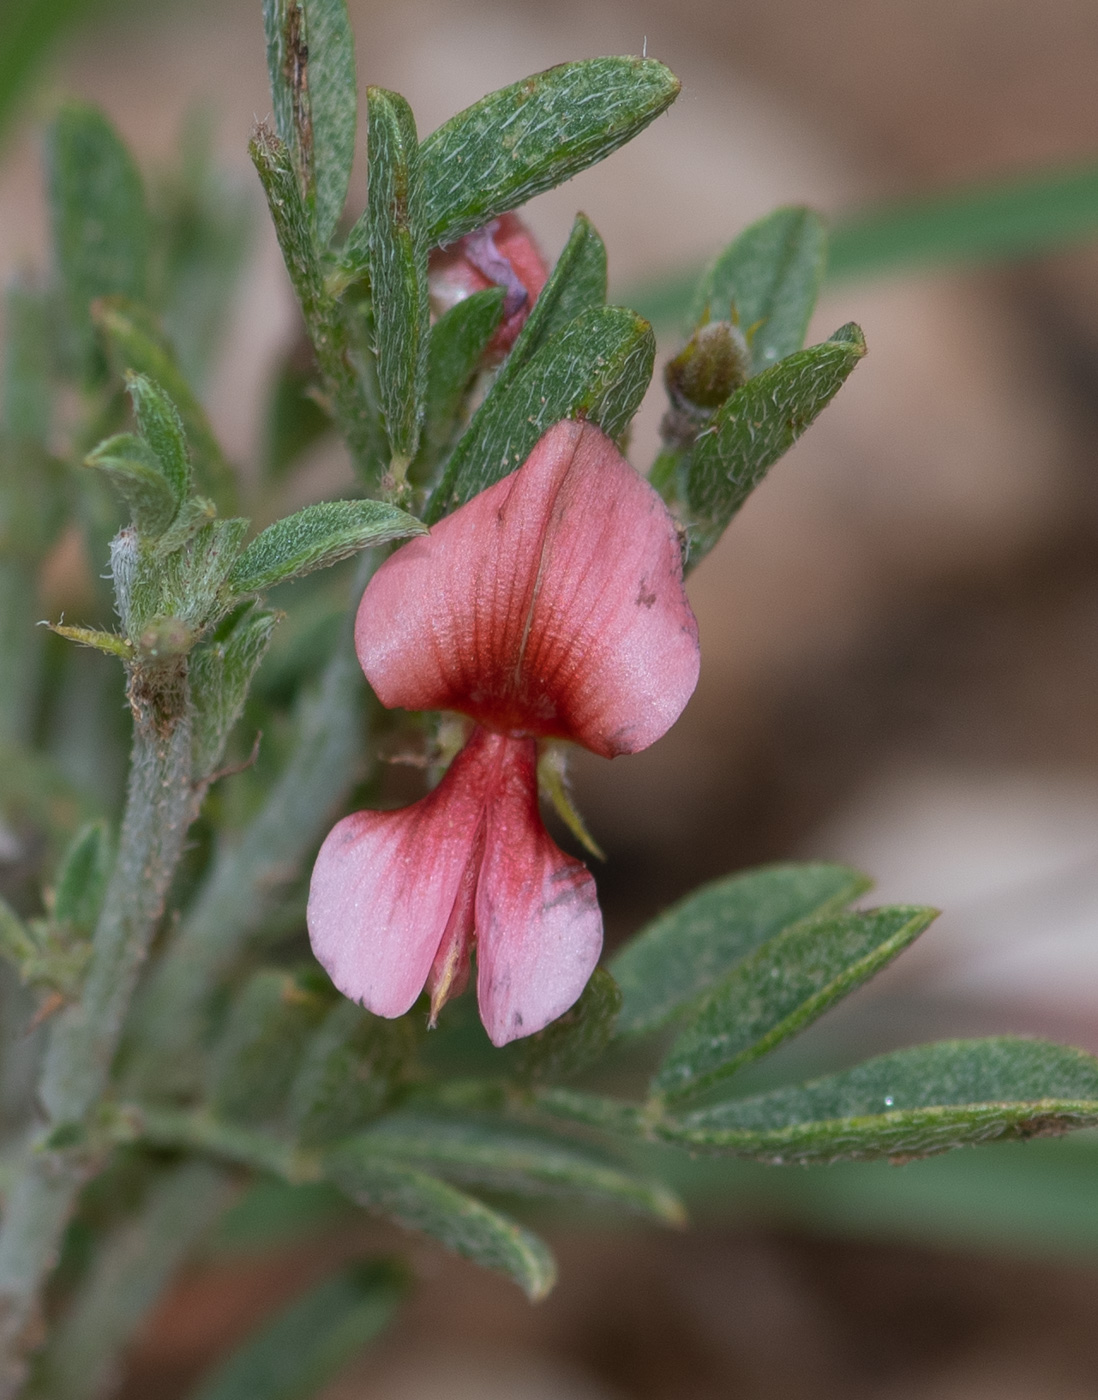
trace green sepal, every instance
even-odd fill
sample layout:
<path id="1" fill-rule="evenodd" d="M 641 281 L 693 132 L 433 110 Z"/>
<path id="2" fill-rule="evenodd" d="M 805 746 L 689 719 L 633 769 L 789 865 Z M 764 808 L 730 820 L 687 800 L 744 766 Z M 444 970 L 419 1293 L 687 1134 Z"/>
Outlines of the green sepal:
<path id="1" fill-rule="evenodd" d="M 534 1196 L 563 1195 L 616 1206 L 672 1224 L 681 1224 L 686 1216 L 679 1200 L 664 1186 L 628 1171 L 618 1162 L 584 1144 L 546 1132 L 483 1121 L 469 1121 L 418 1111 L 407 1111 L 384 1118 L 341 1148 L 363 1162 L 372 1155 L 414 1168 L 427 1170 L 455 1183 L 494 1191 Z"/>
<path id="2" fill-rule="evenodd" d="M 415 1045 L 415 1028 L 407 1016 L 393 1021 L 375 1017 L 353 1002 L 343 999 L 329 1012 L 306 1046 L 290 1091 L 289 1120 L 299 1141 L 306 1146 L 332 1142 L 360 1130 L 387 1107 L 397 1084 L 402 1080 Z"/>
<path id="3" fill-rule="evenodd" d="M 266 968 L 254 974 L 236 998 L 224 1030 L 214 1050 L 207 1080 L 207 1095 L 214 1112 L 228 1120 L 250 1125 L 275 1121 L 283 1114 L 292 1079 L 306 1042 L 329 1008 L 330 1002 L 321 979 L 312 969 L 300 975 Z"/>
<path id="4" fill-rule="evenodd" d="M 1079 1049 L 1039 1041 L 1004 1037 L 917 1046 L 876 1057 L 852 1069 L 803 1084 L 723 1103 L 659 1124 L 660 1136 L 696 1151 L 711 1151 L 761 1159 L 773 1163 L 812 1163 L 887 1157 L 899 1162 L 996 1139 L 1048 1136 L 1098 1124 L 1098 1060 Z"/>
<path id="5" fill-rule="evenodd" d="M 670 1101 L 686 1098 L 702 1092 L 768 1052 L 812 1022 L 838 1000 L 863 983 L 907 947 L 935 919 L 937 910 L 912 906 L 891 906 L 809 920 L 784 929 L 734 968 L 709 994 L 696 1014 L 671 1047 L 653 1082 L 653 1089 Z"/>
<path id="6" fill-rule="evenodd" d="M 180 368 L 175 352 L 156 320 L 146 308 L 119 296 L 96 301 L 92 309 L 93 319 L 105 342 L 113 368 L 121 376 L 130 371 L 145 377 L 158 387 L 177 413 L 185 431 L 185 442 L 193 452 L 194 470 L 200 488 L 211 493 L 223 509 L 233 510 L 236 499 L 236 485 L 232 470 L 226 461 L 203 407 Z"/>
<path id="7" fill-rule="evenodd" d="M 113 845 L 107 824 L 101 820 L 85 824 L 76 834 L 63 857 L 56 877 L 51 914 L 54 919 L 89 934 L 95 926 L 111 869 Z"/>
<path id="8" fill-rule="evenodd" d="M 431 1175 L 387 1160 L 352 1143 L 330 1152 L 324 1159 L 325 1176 L 357 1204 L 411 1230 L 426 1234 L 461 1256 L 513 1279 L 533 1301 L 543 1299 L 551 1290 L 556 1278 L 556 1265 L 545 1242 L 503 1214 Z"/>
<path id="9" fill-rule="evenodd" d="M 492 287 L 472 294 L 446 311 L 431 329 L 429 347 L 424 423 L 419 451 L 413 477 L 422 477 L 442 458 L 457 432 L 486 349 L 501 320 L 505 293 L 502 288 Z"/>
<path id="10" fill-rule="evenodd" d="M 613 1037 L 622 1001 L 621 993 L 613 977 L 605 968 L 596 967 L 578 1001 L 567 1011 L 540 1031 L 522 1039 L 504 1051 L 520 1080 L 537 1083 L 556 1082 L 574 1075 L 598 1061 Z"/>
<path id="11" fill-rule="evenodd" d="M 826 266 L 827 236 L 823 222 L 813 211 L 802 207 L 780 208 L 743 231 L 712 263 L 699 283 L 691 310 L 687 333 L 707 320 L 732 320 L 749 338 L 752 373 L 756 374 L 801 349 Z"/>
<path id="12" fill-rule="evenodd" d="M 426 528 L 418 519 L 394 506 L 375 500 L 319 502 L 269 526 L 248 545 L 228 577 L 227 586 L 237 595 L 257 593 L 289 579 L 296 578 L 349 557 L 363 549 L 426 532 Z"/>
<path id="13" fill-rule="evenodd" d="M 662 1028 L 699 1004 L 709 990 L 757 948 L 794 923 L 839 910 L 870 888 L 870 880 L 845 866 L 818 863 L 772 865 L 734 875 L 706 884 L 671 907 L 627 944 L 611 959 L 610 968 L 624 998 L 618 1022 L 619 1034 L 642 1034 Z"/>
<path id="14" fill-rule="evenodd" d="M 71 102 L 63 107 L 48 128 L 46 150 L 54 256 L 63 287 L 68 314 L 85 377 L 101 378 L 102 366 L 96 355 L 90 307 L 95 299 L 116 294 L 143 300 L 147 291 L 150 242 L 150 228 L 141 179 L 132 157 L 102 112 L 91 106 Z"/>
<path id="15" fill-rule="evenodd" d="M 795 353 L 747 381 L 717 411 L 687 453 L 679 470 L 680 492 L 686 508 L 690 544 L 688 563 L 692 568 L 713 547 L 732 518 L 775 461 L 785 453 L 828 404 L 867 350 L 860 329 L 852 324 L 841 328 L 827 341 Z"/>
<path id="16" fill-rule="evenodd" d="M 492 93 L 450 119 L 422 142 L 422 171 L 427 197 L 426 210 L 430 244 L 446 244 L 581 172 L 629 141 L 669 106 L 679 92 L 679 82 L 665 66 L 651 58 L 607 57 L 562 64 Z"/>
<path id="17" fill-rule="evenodd" d="M 159 459 L 147 442 L 133 434 L 119 434 L 100 444 L 85 459 L 86 465 L 103 473 L 130 511 L 138 536 L 145 540 L 154 540 L 164 533 L 176 515 L 178 502 L 171 485 L 162 471 Z"/>
<path id="18" fill-rule="evenodd" d="M 376 87 L 366 89 L 369 124 L 369 201 L 366 215 L 369 240 L 371 289 L 381 399 L 391 450 L 406 470 L 417 450 L 424 413 L 430 336 L 424 196 L 415 123 L 410 107 L 401 96 Z"/>
<path id="19" fill-rule="evenodd" d="M 544 432 L 564 418 L 583 417 L 599 425 L 610 437 L 618 438 L 630 423 L 650 382 L 655 350 L 654 336 L 648 323 L 627 308 L 595 307 L 576 318 L 567 327 L 548 338 L 514 378 L 492 386 L 451 457 L 425 514 L 430 524 L 522 465 Z"/>
<path id="20" fill-rule="evenodd" d="M 361 1350 L 389 1325 L 408 1289 L 408 1277 L 398 1265 L 384 1261 L 346 1266 L 337 1275 L 314 1286 L 258 1328 L 201 1382 L 190 1400 L 312 1400 Z"/>
<path id="21" fill-rule="evenodd" d="M 132 401 L 136 420 L 140 434 L 152 449 L 159 462 L 161 471 L 168 482 L 178 505 L 190 494 L 193 483 L 183 424 L 174 404 L 161 387 L 142 374 L 130 373 L 127 377 L 127 389 Z"/>
<path id="22" fill-rule="evenodd" d="M 193 776 L 196 782 L 207 781 L 221 761 L 228 738 L 242 712 L 253 677 L 267 650 L 277 617 L 273 613 L 248 609 L 242 614 L 224 636 L 219 635 L 195 649 L 190 658 L 189 672 L 193 717 Z"/>

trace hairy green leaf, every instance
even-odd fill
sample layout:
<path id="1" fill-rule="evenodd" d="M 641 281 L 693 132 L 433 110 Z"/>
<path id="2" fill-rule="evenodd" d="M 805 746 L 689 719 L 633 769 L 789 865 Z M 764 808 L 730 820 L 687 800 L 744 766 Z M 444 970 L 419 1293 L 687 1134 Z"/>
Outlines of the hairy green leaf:
<path id="1" fill-rule="evenodd" d="M 276 620 L 274 613 L 249 610 L 239 617 L 225 636 L 219 636 L 197 648 L 190 657 L 189 670 L 193 712 L 193 776 L 198 783 L 208 780 L 222 759 L 228 738 L 243 710 L 253 677 L 267 650 Z"/>
<path id="2" fill-rule="evenodd" d="M 405 1227 L 431 1236 L 450 1249 L 481 1266 L 506 1274 L 521 1287 L 533 1301 L 546 1297 L 556 1280 L 556 1266 L 549 1249 L 539 1238 L 498 1211 L 430 1175 L 384 1159 L 353 1142 L 335 1150 L 325 1158 L 325 1175 L 356 1203 Z"/>
<path id="3" fill-rule="evenodd" d="M 249 544 L 229 576 L 227 585 L 239 595 L 258 592 L 350 557 L 360 549 L 427 532 L 419 520 L 396 507 L 374 500 L 319 502 L 269 526 Z"/>
<path id="4" fill-rule="evenodd" d="M 174 519 L 178 506 L 177 498 L 162 470 L 158 457 L 144 440 L 132 434 L 119 434 L 101 443 L 86 459 L 86 465 L 102 472 L 130 510 L 138 535 L 153 540 L 163 534 Z"/>
<path id="5" fill-rule="evenodd" d="M 444 455 L 459 427 L 486 348 L 501 320 L 504 297 L 503 288 L 492 287 L 473 294 L 450 308 L 431 329 L 430 335 L 424 423 L 416 475 L 423 475 Z"/>
<path id="6" fill-rule="evenodd" d="M 708 995 L 697 1014 L 674 1042 L 653 1083 L 670 1100 L 695 1094 L 765 1054 L 820 1016 L 829 1006 L 869 978 L 913 941 L 937 915 L 935 910 L 911 906 L 890 906 L 862 913 L 854 912 L 807 920 L 782 930 L 740 963 Z"/>
<path id="7" fill-rule="evenodd" d="M 622 1001 L 622 995 L 613 977 L 605 968 L 597 966 L 579 999 L 571 1008 L 542 1030 L 515 1043 L 504 1052 L 511 1060 L 520 1079 L 537 1082 L 549 1082 L 569 1077 L 598 1060 L 613 1036 Z"/>
<path id="8" fill-rule="evenodd" d="M 47 132 L 48 179 L 54 255 L 63 286 L 69 317 L 86 375 L 97 373 L 90 305 L 98 297 L 117 295 L 143 299 L 147 289 L 150 231 L 140 175 L 130 155 L 110 123 L 97 108 L 72 102 L 61 109 Z"/>
<path id="9" fill-rule="evenodd" d="M 104 820 L 85 824 L 76 834 L 62 859 L 55 882 L 52 913 L 54 918 L 88 934 L 94 928 L 110 872 L 113 848 L 109 831 Z"/>
<path id="10" fill-rule="evenodd" d="M 498 1191 L 536 1196 L 562 1194 L 603 1203 L 609 1203 L 670 1223 L 681 1223 L 685 1215 L 680 1202 L 664 1185 L 636 1175 L 612 1159 L 582 1144 L 545 1133 L 482 1121 L 463 1121 L 422 1112 L 410 1111 L 388 1116 L 354 1139 L 353 1150 L 365 1157 L 373 1154 L 432 1172 L 458 1183 Z"/>
<path id="11" fill-rule="evenodd" d="M 657 60 L 632 57 L 608 57 L 563 64 L 496 91 L 450 119 L 424 141 L 421 153 L 426 194 L 430 244 L 446 244 L 577 174 L 625 144 L 668 107 L 680 91 L 677 78 Z"/>
<path id="12" fill-rule="evenodd" d="M 342 998 L 309 1040 L 292 1085 L 289 1106 L 290 1120 L 300 1140 L 307 1144 L 330 1142 L 360 1129 L 384 1109 L 410 1055 L 412 1029 L 407 1017 L 392 1022 L 372 1015 L 356 1004 Z"/>
<path id="13" fill-rule="evenodd" d="M 808 208 L 791 207 L 778 210 L 745 229 L 714 261 L 699 283 L 690 315 L 689 331 L 704 320 L 733 320 L 749 337 L 753 374 L 761 371 L 801 349 L 826 265 L 827 235 L 821 219 Z"/>
<path id="14" fill-rule="evenodd" d="M 727 525 L 776 460 L 785 453 L 828 404 L 867 350 L 859 328 L 848 324 L 827 341 L 795 353 L 752 378 L 726 400 L 688 452 L 680 474 L 691 539 L 689 563 L 694 566 L 717 541 Z"/>
<path id="15" fill-rule="evenodd" d="M 332 1378 L 389 1324 L 408 1288 L 404 1273 L 392 1263 L 354 1264 L 309 1290 L 257 1330 L 206 1378 L 194 1393 L 191 1400 L 312 1400 Z"/>
<path id="16" fill-rule="evenodd" d="M 1081 1050 L 1040 1041 L 1002 1037 L 919 1046 L 879 1056 L 854 1068 L 803 1084 L 717 1105 L 663 1124 L 661 1134 L 692 1149 L 726 1152 L 777 1162 L 820 1162 L 881 1157 L 908 1159 L 999 1138 L 1047 1136 L 1098 1123 L 1098 1060 Z"/>
<path id="17" fill-rule="evenodd" d="M 175 405 L 160 386 L 142 374 L 130 374 L 127 384 L 140 434 L 152 449 L 178 504 L 190 494 L 192 485 L 190 465 L 183 425 Z"/>
<path id="18" fill-rule="evenodd" d="M 620 437 L 638 408 L 651 377 L 655 343 L 649 324 L 625 308 L 595 307 L 574 319 L 566 328 L 549 337 L 515 377 L 493 386 L 455 449 L 426 513 L 431 524 L 520 466 L 543 434 L 563 418 L 582 416 L 598 424 L 610 437 Z"/>
<path id="19" fill-rule="evenodd" d="M 583 213 L 577 215 L 568 240 L 527 318 L 496 379 L 505 384 L 519 372 L 551 336 L 566 329 L 582 312 L 605 305 L 607 293 L 607 255 L 603 240 Z"/>
<path id="20" fill-rule="evenodd" d="M 707 884 L 667 910 L 620 951 L 609 965 L 624 997 L 617 1030 L 624 1034 L 644 1033 L 666 1025 L 696 1003 L 750 953 L 785 928 L 804 919 L 838 910 L 869 888 L 870 882 L 857 872 L 838 865 L 809 863 L 770 866 L 732 876 Z"/>
<path id="21" fill-rule="evenodd" d="M 398 95 L 373 86 L 366 91 L 369 120 L 369 203 L 366 213 L 370 255 L 371 286 L 379 380 L 387 430 L 393 454 L 410 462 L 417 449 L 424 411 L 429 333 L 426 227 L 418 142 L 411 107 Z"/>

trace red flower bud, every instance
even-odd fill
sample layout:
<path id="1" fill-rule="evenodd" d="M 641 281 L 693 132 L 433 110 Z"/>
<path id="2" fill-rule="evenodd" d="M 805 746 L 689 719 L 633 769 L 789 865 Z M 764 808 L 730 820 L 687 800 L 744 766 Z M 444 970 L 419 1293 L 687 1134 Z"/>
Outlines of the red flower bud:
<path id="1" fill-rule="evenodd" d="M 548 276 L 548 269 L 529 231 L 515 213 L 505 213 L 485 226 L 466 235 L 449 247 L 433 249 L 429 264 L 429 286 L 432 310 L 436 318 L 473 293 L 495 286 L 503 287 L 505 294 L 502 320 L 487 348 L 487 356 L 493 363 L 503 358 L 512 346 Z"/>

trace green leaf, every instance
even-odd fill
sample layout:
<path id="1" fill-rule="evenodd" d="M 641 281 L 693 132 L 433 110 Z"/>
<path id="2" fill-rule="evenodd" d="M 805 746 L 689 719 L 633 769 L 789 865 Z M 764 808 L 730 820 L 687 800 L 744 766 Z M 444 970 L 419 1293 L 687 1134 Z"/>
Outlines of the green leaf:
<path id="1" fill-rule="evenodd" d="M 782 456 L 828 404 L 866 351 L 864 337 L 855 325 L 841 328 L 827 341 L 795 353 L 752 378 L 725 401 L 696 440 L 681 469 L 682 493 L 689 515 L 691 567 L 698 562 L 718 540 L 729 522 L 775 461 Z"/>
<path id="2" fill-rule="evenodd" d="M 808 208 L 792 207 L 778 210 L 744 230 L 713 262 L 698 286 L 690 316 L 690 330 L 705 320 L 732 320 L 750 335 L 753 374 L 801 349 L 826 265 L 827 237 L 823 222 Z"/>
<path id="3" fill-rule="evenodd" d="M 425 527 L 414 517 L 396 507 L 374 500 L 319 502 L 269 526 L 249 544 L 229 576 L 227 585 L 239 595 L 261 592 L 281 582 L 330 566 L 364 548 L 427 532 Z"/>
<path id="4" fill-rule="evenodd" d="M 710 988 L 753 951 L 787 927 L 801 920 L 837 911 L 868 889 L 871 882 L 855 871 L 839 865 L 808 863 L 770 866 L 731 876 L 705 885 L 663 913 L 616 955 L 609 965 L 624 998 L 617 1028 L 620 1034 L 646 1033 L 666 1025 L 700 1000 Z"/>
<path id="5" fill-rule="evenodd" d="M 16 282 L 8 287 L 4 296 L 5 342 L 3 359 L 2 414 L 3 428 L 8 437 L 18 443 L 34 443 L 44 446 L 48 443 L 53 411 L 50 305 L 47 295 Z"/>
<path id="6" fill-rule="evenodd" d="M 396 1265 L 381 1262 L 353 1265 L 312 1288 L 262 1326 L 204 1380 L 192 1396 L 192 1400 L 311 1400 L 330 1380 L 390 1323 L 407 1290 L 406 1276 Z"/>
<path id="7" fill-rule="evenodd" d="M 694 1095 L 763 1055 L 816 1019 L 832 1004 L 867 980 L 913 941 L 936 918 L 936 910 L 911 906 L 890 906 L 862 913 L 855 912 L 808 920 L 784 929 L 736 966 L 702 1003 L 697 1015 L 675 1041 L 654 1079 L 654 1088 L 671 1100 Z"/>
<path id="8" fill-rule="evenodd" d="M 571 1008 L 542 1030 L 517 1042 L 505 1052 L 513 1060 L 516 1074 L 522 1079 L 535 1082 L 551 1082 L 566 1078 L 598 1060 L 612 1039 L 622 1002 L 622 995 L 613 977 L 605 968 L 597 966 L 579 999 Z"/>
<path id="9" fill-rule="evenodd" d="M 333 1141 L 360 1129 L 385 1108 L 411 1054 L 413 1029 L 407 1017 L 389 1021 L 374 1016 L 353 1002 L 341 998 L 311 1038 L 303 1056 L 290 1093 L 289 1116 L 299 1140 L 308 1145 Z"/>
<path id="10" fill-rule="evenodd" d="M 547 1296 L 556 1279 L 555 1261 L 543 1241 L 501 1213 L 432 1176 L 384 1160 L 352 1143 L 329 1154 L 325 1160 L 325 1175 L 356 1203 L 411 1230 L 424 1233 L 458 1254 L 486 1268 L 505 1274 L 520 1286 L 533 1301 Z"/>
<path id="11" fill-rule="evenodd" d="M 342 214 L 350 179 L 357 122 L 357 98 L 353 40 L 345 0 L 264 0 L 268 68 L 277 134 L 290 150 L 319 246 L 326 246 Z"/>
<path id="12" fill-rule="evenodd" d="M 486 348 L 501 319 L 504 296 L 503 288 L 492 287 L 473 294 L 450 308 L 432 327 L 430 335 L 424 423 L 416 474 L 422 475 L 443 456 L 457 431 Z"/>
<path id="13" fill-rule="evenodd" d="M 281 1115 L 303 1047 L 327 1010 L 327 1003 L 311 972 L 299 977 L 279 970 L 265 969 L 255 973 L 235 1000 L 227 1024 L 213 1055 L 207 1085 L 208 1096 L 215 1111 L 227 1119 L 249 1124 L 269 1122 Z"/>
<path id="14" fill-rule="evenodd" d="M 583 312 L 605 305 L 607 293 L 607 253 L 602 239 L 586 216 L 577 214 L 570 236 L 541 292 L 538 296 L 497 378 L 506 383 L 518 373 L 551 336 L 565 329 Z"/>
<path id="15" fill-rule="evenodd" d="M 147 287 L 150 231 L 140 176 L 131 156 L 104 115 L 97 108 L 75 103 L 63 106 L 47 132 L 47 154 L 50 206 L 54 252 L 79 353 L 87 374 L 96 371 L 90 305 L 98 297 L 121 295 L 143 300 Z"/>
<path id="16" fill-rule="evenodd" d="M 446 244 L 595 164 L 635 136 L 670 105 L 680 90 L 677 78 L 656 60 L 631 57 L 608 57 L 563 64 L 496 91 L 450 119 L 423 142 L 422 157 L 430 244 Z"/>
<path id="17" fill-rule="evenodd" d="M 236 490 L 232 472 L 223 455 L 203 407 L 180 369 L 173 349 L 154 318 L 144 307 L 120 297 L 98 301 L 93 310 L 93 319 L 105 339 L 111 361 L 120 376 L 131 370 L 156 384 L 170 400 L 182 422 L 187 440 L 193 450 L 195 470 L 202 489 L 211 493 L 222 508 L 230 510 L 234 507 Z"/>
<path id="18" fill-rule="evenodd" d="M 77 644 L 91 647 L 105 654 L 111 655 L 127 661 L 134 657 L 134 647 L 127 639 L 117 634 L 78 626 L 60 624 L 50 624 L 50 630 L 60 636 Z"/>
<path id="19" fill-rule="evenodd" d="M 493 386 L 452 455 L 425 515 L 430 524 L 520 466 L 547 429 L 564 418 L 582 416 L 598 424 L 611 437 L 620 437 L 635 413 L 650 381 L 656 344 L 649 324 L 627 309 L 599 306 L 584 313 L 548 339 L 515 377 Z"/>
<path id="20" fill-rule="evenodd" d="M 127 384 L 140 434 L 152 449 L 177 502 L 181 503 L 190 493 L 192 488 L 191 472 L 183 424 L 173 403 L 160 386 L 141 374 L 130 374 Z"/>
<path id="21" fill-rule="evenodd" d="M 19 917 L 4 898 L 0 895 L 0 955 L 22 974 L 24 968 L 37 958 L 39 949 L 38 941 L 28 927 Z"/>
<path id="22" fill-rule="evenodd" d="M 418 142 L 411 107 L 398 95 L 373 86 L 367 89 L 369 128 L 369 203 L 366 213 L 370 255 L 371 286 L 381 398 L 392 453 L 407 463 L 415 456 L 423 420 L 427 378 L 429 327 L 426 228 Z"/>
<path id="23" fill-rule="evenodd" d="M 216 638 L 197 648 L 190 657 L 189 672 L 193 711 L 193 776 L 198 783 L 208 780 L 222 759 L 229 735 L 242 713 L 253 677 L 267 650 L 276 620 L 275 613 L 247 610 L 235 623 L 225 636 Z"/>
<path id="24" fill-rule="evenodd" d="M 121 434 L 104 441 L 85 459 L 86 465 L 102 472 L 130 510 L 139 536 L 154 540 L 166 531 L 176 514 L 178 502 L 153 450 L 143 439 L 131 434 Z"/>
<path id="25" fill-rule="evenodd" d="M 104 821 L 96 821 L 85 825 L 79 830 L 66 851 L 58 871 L 54 890 L 52 914 L 54 919 L 87 933 L 95 927 L 111 867 L 113 849 L 109 831 Z"/>
<path id="26" fill-rule="evenodd" d="M 363 1160 L 373 1154 L 434 1173 L 457 1183 L 503 1192 L 537 1196 L 561 1194 L 614 1205 L 673 1224 L 681 1224 L 685 1216 L 680 1201 L 660 1183 L 634 1175 L 618 1163 L 584 1145 L 544 1133 L 481 1121 L 470 1122 L 413 1111 L 388 1116 L 344 1146 Z"/>
<path id="27" fill-rule="evenodd" d="M 1003 1037 L 925 1045 L 881 1055 L 852 1069 L 800 1085 L 713 1106 L 663 1125 L 661 1135 L 695 1149 L 720 1151 L 778 1162 L 815 1162 L 882 1157 L 904 1160 L 994 1139 L 1055 1135 L 1098 1123 L 1098 1060 L 1078 1049 L 1039 1041 Z"/>

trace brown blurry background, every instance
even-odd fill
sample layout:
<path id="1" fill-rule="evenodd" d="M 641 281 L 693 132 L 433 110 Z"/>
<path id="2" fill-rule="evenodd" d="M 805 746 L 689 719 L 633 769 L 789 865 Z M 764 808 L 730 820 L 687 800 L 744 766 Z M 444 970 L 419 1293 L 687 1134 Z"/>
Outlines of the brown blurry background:
<path id="1" fill-rule="evenodd" d="M 878 877 L 880 897 L 941 904 L 947 912 L 918 947 L 837 1015 L 831 1035 L 866 1051 L 944 1034 L 1021 1031 L 1098 1044 L 1098 244 L 1027 265 L 915 275 L 828 288 L 812 330 L 819 339 L 852 318 L 863 324 L 871 353 L 827 413 L 759 491 L 690 584 L 703 641 L 703 680 L 683 720 L 654 750 L 612 766 L 591 758 L 577 765 L 580 806 L 612 858 L 600 876 L 611 938 L 619 939 L 697 882 L 761 860 L 819 855 L 852 861 Z M 563 59 L 643 48 L 671 65 L 685 84 L 677 106 L 621 154 L 529 207 L 528 219 L 553 257 L 581 207 L 605 235 L 618 294 L 711 255 L 745 223 L 784 201 L 808 202 L 827 212 L 1098 153 L 1098 7 L 1083 0 L 832 0 L 682 0 L 351 2 L 361 79 L 402 91 L 425 132 L 485 91 Z M 1098 1252 L 1064 1263 L 1053 1240 L 1012 1257 L 1006 1239 L 973 1252 L 933 1230 L 922 1244 L 863 1238 L 854 1207 L 839 1233 L 740 1205 L 747 1182 L 730 1174 L 705 1226 L 682 1238 L 623 1231 L 555 1232 L 564 1267 L 556 1296 L 536 1311 L 500 1283 L 417 1246 L 418 1298 L 388 1338 L 331 1392 L 329 1400 L 602 1397 L 1071 1397 L 1098 1395 Z M 148 169 L 168 159 L 188 109 L 212 110 L 223 163 L 249 188 L 248 129 L 269 110 L 258 0 L 118 5 L 54 56 L 35 91 L 40 112 L 59 91 L 100 101 Z M 166 1396 L 310 1269 L 383 1238 L 366 1226 L 356 1240 L 323 1238 L 292 1256 L 223 1257 L 185 1280 L 141 1339 L 126 1397 Z M 296 330 L 293 303 L 257 194 L 257 246 L 209 404 L 229 450 L 247 469 L 257 452 L 262 385 Z M 0 266 L 4 272 L 41 261 L 44 225 L 34 117 L 17 127 L 0 159 Z M 634 433 L 635 464 L 651 461 L 660 406 L 653 396 Z M 333 490 L 349 469 L 331 454 L 309 465 L 311 489 Z"/>

